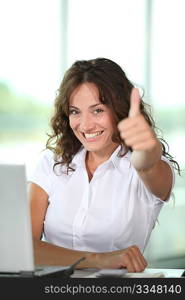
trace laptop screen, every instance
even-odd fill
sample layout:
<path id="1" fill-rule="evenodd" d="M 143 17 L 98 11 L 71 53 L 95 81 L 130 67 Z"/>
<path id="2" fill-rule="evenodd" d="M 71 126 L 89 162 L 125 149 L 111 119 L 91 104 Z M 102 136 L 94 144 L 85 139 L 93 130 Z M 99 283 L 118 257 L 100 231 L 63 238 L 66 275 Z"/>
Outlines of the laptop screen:
<path id="1" fill-rule="evenodd" d="M 0 164 L 0 272 L 9 272 L 34 271 L 34 262 L 31 227 L 31 220 L 29 210 L 29 206 L 27 194 L 27 186 L 25 165 Z"/>

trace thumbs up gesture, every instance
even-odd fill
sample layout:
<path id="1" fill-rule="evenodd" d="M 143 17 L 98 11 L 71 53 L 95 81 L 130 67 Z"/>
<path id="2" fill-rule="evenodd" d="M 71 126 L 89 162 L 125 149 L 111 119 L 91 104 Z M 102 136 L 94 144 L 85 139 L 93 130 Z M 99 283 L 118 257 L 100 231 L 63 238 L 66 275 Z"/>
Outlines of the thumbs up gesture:
<path id="1" fill-rule="evenodd" d="M 144 169 L 149 167 L 153 160 L 155 161 L 155 152 L 159 160 L 159 151 L 161 155 L 161 146 L 153 130 L 147 122 L 143 116 L 140 111 L 140 101 L 141 101 L 138 89 L 133 87 L 131 94 L 130 101 L 130 108 L 128 117 L 118 123 L 118 130 L 120 131 L 120 135 L 126 145 L 132 148 L 133 152 L 131 156 L 136 158 L 132 161 L 135 167 L 139 169 Z M 151 160 L 150 158 L 151 155 Z"/>
<path id="2" fill-rule="evenodd" d="M 140 114 L 140 97 L 139 92 L 137 88 L 133 88 L 131 94 L 130 100 L 130 104 L 129 117 L 134 117 Z"/>

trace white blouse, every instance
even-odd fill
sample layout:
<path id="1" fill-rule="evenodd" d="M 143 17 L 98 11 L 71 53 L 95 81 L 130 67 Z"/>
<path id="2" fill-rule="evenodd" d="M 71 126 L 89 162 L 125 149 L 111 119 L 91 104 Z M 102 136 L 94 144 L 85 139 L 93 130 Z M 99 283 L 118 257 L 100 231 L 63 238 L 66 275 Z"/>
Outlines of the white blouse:
<path id="1" fill-rule="evenodd" d="M 143 253 L 160 211 L 165 202 L 153 195 L 145 186 L 130 162 L 131 153 L 129 152 L 123 157 L 118 157 L 120 145 L 108 160 L 100 165 L 95 171 L 90 183 L 88 177 L 85 165 L 85 160 L 86 150 L 82 148 L 73 159 L 72 163 L 76 170 L 70 172 L 68 176 L 65 172 L 61 173 L 61 165 L 56 167 L 57 174 L 54 173 L 53 168 L 54 161 L 52 151 L 46 150 L 40 159 L 33 174 L 28 180 L 35 183 L 44 189 L 49 196 L 49 205 L 46 214 L 44 224 L 44 240 L 63 247 L 77 250 L 81 250 L 93 252 L 106 252 L 125 248 L 133 245 L 137 245 Z M 169 161 L 164 157 L 162 157 L 171 167 L 173 174 L 173 187 L 174 185 L 174 171 Z M 62 170 L 66 169 L 63 165 Z"/>

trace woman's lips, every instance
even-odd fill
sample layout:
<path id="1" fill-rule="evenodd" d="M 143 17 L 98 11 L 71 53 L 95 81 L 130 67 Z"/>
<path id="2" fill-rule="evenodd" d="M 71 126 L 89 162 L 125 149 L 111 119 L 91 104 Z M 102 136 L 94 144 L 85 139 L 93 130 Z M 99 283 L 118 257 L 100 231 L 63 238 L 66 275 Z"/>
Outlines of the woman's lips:
<path id="1" fill-rule="evenodd" d="M 103 132 L 104 131 L 96 131 L 98 132 L 88 133 L 83 133 L 84 137 L 87 139 L 91 139 L 96 138 L 96 137 L 101 135 Z"/>

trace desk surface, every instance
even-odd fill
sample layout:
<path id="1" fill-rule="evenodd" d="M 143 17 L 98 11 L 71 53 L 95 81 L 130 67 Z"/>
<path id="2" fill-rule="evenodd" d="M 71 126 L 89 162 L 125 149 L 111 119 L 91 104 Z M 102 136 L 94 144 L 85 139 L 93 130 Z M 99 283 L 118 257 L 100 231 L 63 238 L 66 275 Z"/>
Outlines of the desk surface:
<path id="1" fill-rule="evenodd" d="M 177 278 L 181 277 L 181 276 L 184 271 L 184 269 L 162 269 L 146 268 L 145 271 L 144 271 L 140 273 L 129 273 L 130 276 L 127 277 L 144 278 L 148 277 L 148 278 L 152 277 L 156 277 L 155 274 L 157 274 L 161 273 L 165 276 L 162 277 L 169 278 Z M 77 278 L 96 278 L 95 273 L 99 270 L 95 269 L 84 269 L 82 270 L 75 270 L 74 274 L 70 277 Z"/>

